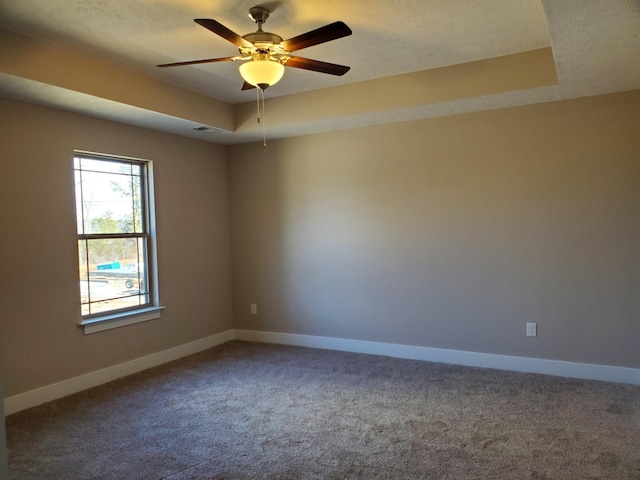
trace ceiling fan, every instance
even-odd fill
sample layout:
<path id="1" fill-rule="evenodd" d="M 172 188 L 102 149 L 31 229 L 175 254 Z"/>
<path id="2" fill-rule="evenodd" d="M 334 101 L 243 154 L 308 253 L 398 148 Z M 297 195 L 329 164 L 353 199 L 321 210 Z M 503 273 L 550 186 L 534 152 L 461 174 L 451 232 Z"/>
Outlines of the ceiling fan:
<path id="1" fill-rule="evenodd" d="M 278 82 L 282 78 L 285 66 L 341 76 L 348 72 L 350 67 L 290 55 L 292 52 L 351 35 L 352 31 L 345 23 L 338 21 L 289 39 L 284 41 L 278 34 L 263 31 L 262 27 L 271 12 L 263 6 L 257 6 L 249 9 L 249 16 L 258 26 L 258 31 L 241 36 L 232 31 L 214 19 L 194 19 L 195 22 L 230 42 L 239 48 L 240 55 L 235 56 L 156 65 L 161 68 L 227 61 L 241 61 L 245 62 L 240 66 L 240 73 L 244 80 L 243 90 L 251 89 L 256 87 L 263 91 L 270 86 Z"/>

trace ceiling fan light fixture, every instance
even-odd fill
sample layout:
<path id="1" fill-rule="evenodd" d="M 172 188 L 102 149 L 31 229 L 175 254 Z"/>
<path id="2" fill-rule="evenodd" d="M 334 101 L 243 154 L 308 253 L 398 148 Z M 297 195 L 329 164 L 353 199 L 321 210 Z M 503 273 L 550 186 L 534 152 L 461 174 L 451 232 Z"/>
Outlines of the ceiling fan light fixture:
<path id="1" fill-rule="evenodd" d="M 243 79 L 248 83 L 263 90 L 277 83 L 282 77 L 284 73 L 284 65 L 277 61 L 269 59 L 256 59 L 244 63 L 238 68 Z"/>

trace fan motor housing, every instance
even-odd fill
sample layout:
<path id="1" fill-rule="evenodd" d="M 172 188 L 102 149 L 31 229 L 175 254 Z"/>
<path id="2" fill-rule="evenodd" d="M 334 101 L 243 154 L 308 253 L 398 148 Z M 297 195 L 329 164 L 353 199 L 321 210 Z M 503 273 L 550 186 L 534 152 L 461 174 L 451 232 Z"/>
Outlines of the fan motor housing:
<path id="1" fill-rule="evenodd" d="M 258 31 L 256 32 L 250 33 L 243 36 L 243 38 L 257 46 L 263 48 L 278 44 L 284 40 L 280 36 L 269 32 Z"/>

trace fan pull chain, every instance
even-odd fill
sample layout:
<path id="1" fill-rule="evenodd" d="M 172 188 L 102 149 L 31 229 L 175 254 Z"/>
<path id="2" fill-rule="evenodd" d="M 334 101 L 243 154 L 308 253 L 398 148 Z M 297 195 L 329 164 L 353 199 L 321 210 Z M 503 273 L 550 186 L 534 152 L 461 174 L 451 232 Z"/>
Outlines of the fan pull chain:
<path id="1" fill-rule="evenodd" d="M 260 114 L 261 116 L 260 107 L 260 97 L 259 99 L 260 91 L 259 93 L 260 89 L 258 88 L 256 88 L 256 92 L 257 110 L 257 123 L 260 124 L 261 122 L 261 121 Z"/>
<path id="2" fill-rule="evenodd" d="M 265 98 L 264 89 L 256 88 L 257 102 L 257 122 L 262 125 L 263 141 L 263 149 L 266 150 L 266 133 L 264 116 L 265 108 Z"/>
<path id="3" fill-rule="evenodd" d="M 263 142 L 263 150 L 266 150 L 267 145 L 266 142 L 266 136 L 265 115 L 265 93 L 263 89 L 260 89 L 261 93 L 262 101 L 262 120 Z"/>

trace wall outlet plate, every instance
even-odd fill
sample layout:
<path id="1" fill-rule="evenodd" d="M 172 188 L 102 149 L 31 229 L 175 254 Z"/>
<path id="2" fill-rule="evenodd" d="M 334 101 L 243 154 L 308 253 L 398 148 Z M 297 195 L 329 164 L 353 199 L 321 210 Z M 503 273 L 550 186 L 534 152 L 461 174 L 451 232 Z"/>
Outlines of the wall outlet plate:
<path id="1" fill-rule="evenodd" d="M 529 336 L 536 337 L 537 335 L 537 324 L 533 322 L 527 322 L 526 325 L 526 335 Z"/>

